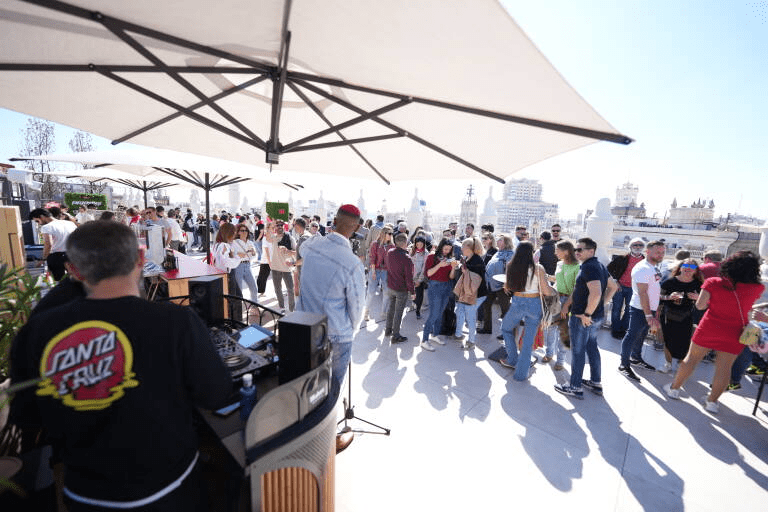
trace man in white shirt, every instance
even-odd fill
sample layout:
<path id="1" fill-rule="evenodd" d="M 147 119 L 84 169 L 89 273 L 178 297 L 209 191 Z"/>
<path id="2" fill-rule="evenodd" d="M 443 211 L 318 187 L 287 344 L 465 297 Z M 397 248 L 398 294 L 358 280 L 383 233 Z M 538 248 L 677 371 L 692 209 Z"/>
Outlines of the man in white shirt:
<path id="1" fill-rule="evenodd" d="M 166 219 L 167 225 L 171 230 L 170 247 L 175 250 L 185 254 L 186 252 L 185 248 L 186 244 L 184 238 L 184 233 L 177 219 L 177 214 L 175 210 L 171 209 L 168 213 L 168 218 Z"/>
<path id="2" fill-rule="evenodd" d="M 74 223 L 53 218 L 48 210 L 42 208 L 38 208 L 30 212 L 29 219 L 40 226 L 40 231 L 43 235 L 44 246 L 43 253 L 43 258 L 48 265 L 48 269 L 55 281 L 61 280 L 65 273 L 65 269 L 64 264 L 66 260 L 66 255 L 65 251 L 67 238 L 77 227 Z M 42 266 L 43 262 L 41 260 L 37 265 Z"/>
<path id="3" fill-rule="evenodd" d="M 665 255 L 665 246 L 663 241 L 654 241 L 647 244 L 646 249 L 646 259 L 636 264 L 631 273 L 633 294 L 630 301 L 629 324 L 628 329 L 622 341 L 621 364 L 618 369 L 620 373 L 632 380 L 639 382 L 640 378 L 633 371 L 629 364 L 650 370 L 656 370 L 653 366 L 644 361 L 641 354 L 642 346 L 649 329 L 660 330 L 660 324 L 657 317 L 660 295 L 661 272 L 658 267 Z"/>
<path id="4" fill-rule="evenodd" d="M 85 206 L 79 206 L 77 216 L 76 214 L 75 219 L 78 225 L 82 225 L 86 222 L 93 221 L 94 219 L 93 215 L 89 214 Z"/>
<path id="5" fill-rule="evenodd" d="M 165 247 L 170 247 L 170 243 L 173 238 L 172 227 L 169 220 L 165 215 L 165 210 L 162 205 L 158 205 L 155 209 L 157 220 L 156 218 L 156 222 L 163 227 L 164 233 L 164 241 Z"/>

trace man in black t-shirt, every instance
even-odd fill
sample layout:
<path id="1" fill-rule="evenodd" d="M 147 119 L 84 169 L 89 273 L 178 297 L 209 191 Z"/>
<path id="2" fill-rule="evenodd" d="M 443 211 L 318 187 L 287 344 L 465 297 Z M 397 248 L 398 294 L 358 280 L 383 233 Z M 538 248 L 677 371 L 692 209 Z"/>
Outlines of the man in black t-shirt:
<path id="1" fill-rule="evenodd" d="M 604 303 L 610 300 L 618 286 L 610 276 L 606 268 L 595 256 L 597 245 L 590 237 L 577 240 L 575 251 L 576 257 L 581 264 L 572 296 L 571 315 L 569 323 L 572 357 L 570 384 L 555 384 L 555 390 L 567 396 L 583 399 L 583 385 L 598 395 L 602 395 L 601 374 L 601 361 L 597 343 L 597 335 L 604 317 Z M 585 356 L 589 358 L 590 372 L 590 380 L 582 380 L 585 361 Z"/>
<path id="2" fill-rule="evenodd" d="M 128 509 L 149 505 L 154 510 L 207 510 L 207 505 L 201 497 L 196 433 L 193 423 L 193 407 L 213 409 L 224 405 L 232 389 L 231 377 L 210 342 L 206 328 L 190 308 L 149 302 L 140 298 L 138 285 L 144 259 L 131 228 L 105 220 L 86 223 L 71 234 L 66 247 L 72 272 L 84 285 L 87 295 L 34 315 L 14 340 L 11 352 L 11 376 L 15 383 L 40 378 L 36 387 L 19 392 L 12 401 L 10 421 L 22 428 L 43 427 L 65 466 L 64 496 L 70 511 L 117 508 Z"/>

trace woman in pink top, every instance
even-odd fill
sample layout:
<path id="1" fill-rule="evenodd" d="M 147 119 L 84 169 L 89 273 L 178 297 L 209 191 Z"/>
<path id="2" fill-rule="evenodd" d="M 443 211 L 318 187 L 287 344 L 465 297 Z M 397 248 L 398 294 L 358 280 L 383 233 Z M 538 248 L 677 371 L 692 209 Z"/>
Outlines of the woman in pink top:
<path id="1" fill-rule="evenodd" d="M 376 241 L 372 243 L 369 250 L 370 262 L 370 266 L 369 271 L 372 277 L 369 281 L 364 318 L 365 322 L 368 318 L 374 296 L 377 294 L 380 286 L 382 298 L 385 296 L 387 288 L 387 273 L 384 258 L 388 250 L 394 247 L 392 240 L 392 235 L 393 231 L 391 227 L 386 226 L 382 228 Z M 386 317 L 388 301 L 383 300 L 382 312 L 381 316 Z"/>

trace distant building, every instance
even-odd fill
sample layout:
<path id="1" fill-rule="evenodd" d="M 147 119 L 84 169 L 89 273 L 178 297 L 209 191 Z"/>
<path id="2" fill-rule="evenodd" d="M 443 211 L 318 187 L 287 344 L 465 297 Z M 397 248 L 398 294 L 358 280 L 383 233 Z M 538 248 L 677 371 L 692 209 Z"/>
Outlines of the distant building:
<path id="1" fill-rule="evenodd" d="M 228 198 L 229 206 L 227 211 L 235 212 L 240 204 L 241 192 L 239 183 L 228 186 Z"/>
<path id="2" fill-rule="evenodd" d="M 498 222 L 498 218 L 496 210 L 496 202 L 493 198 L 492 194 L 493 190 L 493 186 L 490 186 L 488 196 L 484 204 L 484 208 L 480 217 L 479 222 L 480 225 L 484 225 L 491 224 L 495 227 Z"/>
<path id="3" fill-rule="evenodd" d="M 470 184 L 465 197 L 461 204 L 461 207 L 459 219 L 459 229 L 463 234 L 463 229 L 466 224 L 472 224 L 477 226 L 477 198 L 471 185 Z"/>
<path id="4" fill-rule="evenodd" d="M 620 222 L 630 220 L 636 218 L 646 218 L 646 213 L 645 204 L 641 203 L 638 207 L 637 202 L 640 188 L 628 182 L 616 188 L 616 199 L 613 207 L 611 207 L 611 212 Z"/>
<path id="5" fill-rule="evenodd" d="M 548 203 L 541 200 L 542 192 L 542 185 L 536 180 L 524 179 L 508 180 L 504 187 L 502 199 L 496 203 L 497 223 L 496 232 L 512 233 L 516 225 L 532 226 L 533 222 L 538 221 L 541 226 L 548 226 L 558 221 L 559 217 L 559 209 L 557 203 Z"/>
<path id="6" fill-rule="evenodd" d="M 670 226 L 685 229 L 714 229 L 718 223 L 714 221 L 714 202 L 710 200 L 709 202 L 698 200 L 689 206 L 677 207 L 677 203 L 675 199 L 670 207 L 666 224 Z"/>
<path id="7" fill-rule="evenodd" d="M 637 201 L 639 192 L 639 187 L 628 182 L 617 188 L 616 191 L 616 198 L 614 206 L 624 207 L 637 205 Z"/>

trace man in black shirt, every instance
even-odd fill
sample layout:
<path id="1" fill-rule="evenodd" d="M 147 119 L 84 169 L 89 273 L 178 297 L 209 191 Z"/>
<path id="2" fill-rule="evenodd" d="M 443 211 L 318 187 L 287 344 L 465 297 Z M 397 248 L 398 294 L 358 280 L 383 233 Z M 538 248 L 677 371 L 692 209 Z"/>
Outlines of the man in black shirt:
<path id="1" fill-rule="evenodd" d="M 610 299 L 619 287 L 610 276 L 606 268 L 595 256 L 597 245 L 591 238 L 578 239 L 575 250 L 577 259 L 581 264 L 572 296 L 571 315 L 569 326 L 572 354 L 571 375 L 570 384 L 556 384 L 555 390 L 567 396 L 583 399 L 583 385 L 596 394 L 602 395 L 601 374 L 601 361 L 597 343 L 597 335 L 604 316 L 604 303 Z M 585 357 L 589 357 L 591 380 L 582 380 L 585 361 Z"/>
<path id="2" fill-rule="evenodd" d="M 20 331 L 11 349 L 11 376 L 15 383 L 42 377 L 38 386 L 18 393 L 11 404 L 11 422 L 23 428 L 43 426 L 65 465 L 64 493 L 69 511 L 118 508 L 129 509 L 150 505 L 155 510 L 206 510 L 206 505 L 200 495 L 197 442 L 193 421 L 194 405 L 212 409 L 224 405 L 232 389 L 232 380 L 210 341 L 205 326 L 191 309 L 169 304 L 150 303 L 138 297 L 143 257 L 131 228 L 105 220 L 86 223 L 69 236 L 66 249 L 72 271 L 84 285 L 87 296 L 36 314 Z"/>

